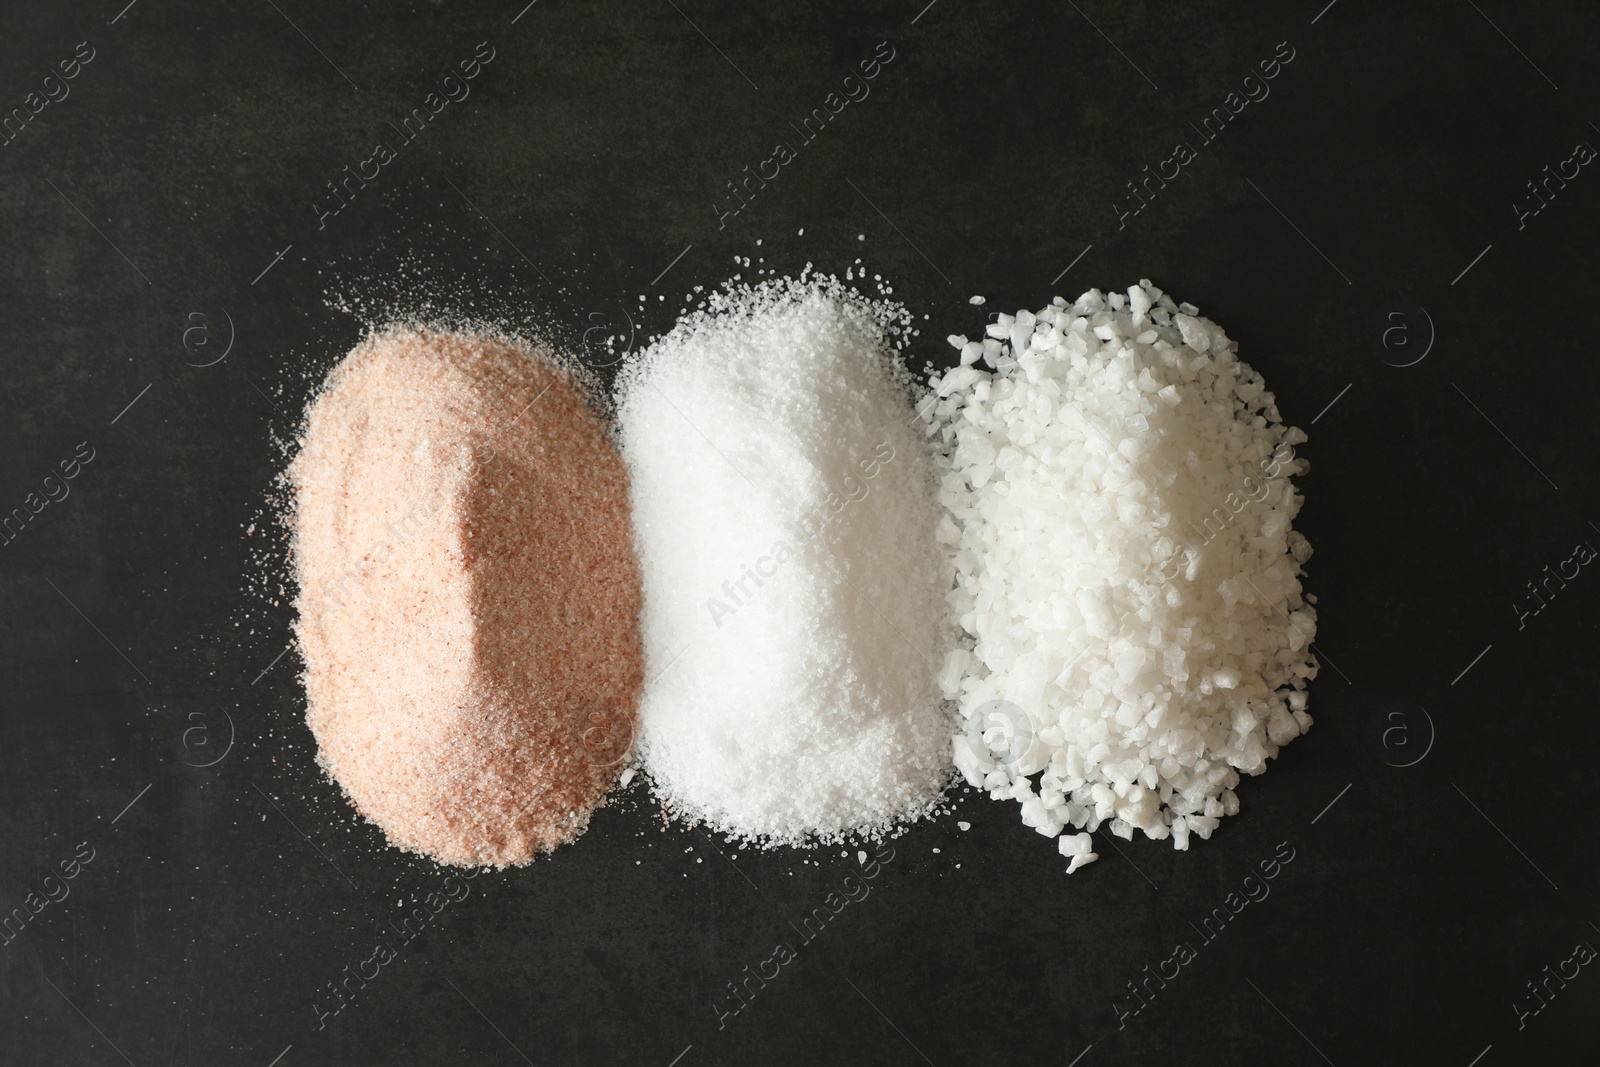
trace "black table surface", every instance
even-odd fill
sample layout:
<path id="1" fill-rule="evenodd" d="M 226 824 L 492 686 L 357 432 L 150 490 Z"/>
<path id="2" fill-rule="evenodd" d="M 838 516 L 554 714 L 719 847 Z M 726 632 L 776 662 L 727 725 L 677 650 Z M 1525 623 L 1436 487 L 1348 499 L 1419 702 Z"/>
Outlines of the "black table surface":
<path id="1" fill-rule="evenodd" d="M 1596 373 L 1586 326 L 1594 302 L 1599 8 L 1578 3 L 976 4 L 532 3 L 98 3 L 11 5 L 1 46 L 4 389 L 0 394 L 0 584 L 5 682 L 0 688 L 0 1063 L 24 1065 L 755 1064 L 1559 1064 L 1596 1062 L 1600 997 L 1594 686 Z M 386 846 L 317 769 L 300 686 L 273 486 L 309 392 L 371 319 L 424 307 L 543 332 L 602 370 L 670 325 L 692 289 L 760 271 L 853 270 L 859 257 L 919 318 L 918 360 L 954 361 L 944 335 L 980 332 L 990 314 L 1148 278 L 1222 323 L 1310 439 L 1302 490 L 1324 673 L 1310 687 L 1315 728 L 1240 790 L 1244 811 L 1190 851 L 1097 835 L 1100 862 L 1068 878 L 1053 843 L 1021 825 L 1016 805 L 957 788 L 949 813 L 908 830 L 863 881 L 856 848 L 743 852 L 664 818 L 640 781 L 597 815 L 586 837 L 529 867 L 462 879 Z"/>

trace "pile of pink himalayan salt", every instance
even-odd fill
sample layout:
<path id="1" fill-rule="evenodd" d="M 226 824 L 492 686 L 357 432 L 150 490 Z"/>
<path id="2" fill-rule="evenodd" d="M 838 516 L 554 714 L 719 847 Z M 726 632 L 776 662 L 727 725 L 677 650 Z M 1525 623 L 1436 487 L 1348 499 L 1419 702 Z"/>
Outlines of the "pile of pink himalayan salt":
<path id="1" fill-rule="evenodd" d="M 299 584 L 297 633 L 305 664 L 308 717 L 324 768 L 394 844 L 451 865 L 517 865 L 580 835 L 632 750 L 643 663 L 638 626 L 641 592 L 631 535 L 627 472 L 580 387 L 561 369 L 525 348 L 473 335 L 390 328 L 361 343 L 335 368 L 309 410 L 305 434 L 288 474 L 295 495 L 293 556 Z"/>

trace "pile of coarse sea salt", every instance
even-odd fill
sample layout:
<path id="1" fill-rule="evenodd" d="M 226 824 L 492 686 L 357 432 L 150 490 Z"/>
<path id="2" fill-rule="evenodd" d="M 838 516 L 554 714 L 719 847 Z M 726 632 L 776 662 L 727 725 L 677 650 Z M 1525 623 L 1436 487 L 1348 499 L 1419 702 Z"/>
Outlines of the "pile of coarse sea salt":
<path id="1" fill-rule="evenodd" d="M 1207 839 L 1222 815 L 1237 813 L 1239 775 L 1261 773 L 1279 748 L 1310 728 L 1304 688 L 1319 668 L 1310 650 L 1316 615 L 1298 581 L 1311 546 L 1289 527 L 1302 502 L 1288 479 L 1308 468 L 1292 451 L 1306 434 L 1285 426 L 1261 376 L 1240 361 L 1223 329 L 1143 280 L 1124 294 L 1090 291 L 1071 304 L 1060 298 L 1036 313 L 1000 314 L 980 342 L 952 335 L 962 364 L 931 381 L 940 399 L 925 406 L 925 430 L 950 453 L 938 538 L 954 548 L 957 577 L 951 608 L 966 638 L 945 656 L 939 680 L 946 696 L 959 701 L 965 727 L 954 739 L 955 762 L 970 783 L 1021 803 L 1023 823 L 1058 839 L 1070 871 L 1095 859 L 1090 834 L 1102 825 L 1127 840 L 1136 829 L 1186 850 L 1191 833 Z"/>

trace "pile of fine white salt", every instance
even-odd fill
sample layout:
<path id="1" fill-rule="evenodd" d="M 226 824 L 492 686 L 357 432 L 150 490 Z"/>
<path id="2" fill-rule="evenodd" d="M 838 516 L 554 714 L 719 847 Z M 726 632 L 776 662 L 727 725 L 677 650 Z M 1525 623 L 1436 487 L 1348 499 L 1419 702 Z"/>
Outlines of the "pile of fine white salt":
<path id="1" fill-rule="evenodd" d="M 1288 478 L 1308 468 L 1292 451 L 1306 435 L 1284 425 L 1260 375 L 1238 360 L 1222 329 L 1143 280 L 1124 294 L 1090 291 L 1070 305 L 1060 297 L 1041 311 L 998 316 L 981 342 L 952 335 L 962 365 L 932 381 L 941 399 L 928 407 L 926 431 L 950 453 L 952 467 L 939 494 L 948 512 L 938 537 L 956 550 L 955 617 L 968 637 L 945 657 L 940 679 L 946 697 L 959 700 L 964 721 L 954 743 L 956 763 L 970 783 L 1021 802 L 1024 823 L 1051 837 L 1070 827 L 1092 832 L 1103 823 L 1125 840 L 1137 829 L 1186 850 L 1191 832 L 1204 838 L 1240 805 L 1232 788 L 1310 726 L 1304 686 L 1318 671 L 1309 648 L 1316 622 L 1298 579 L 1311 546 L 1289 526 L 1301 503 Z M 1065 834 L 1058 843 L 1072 870 L 1095 859 L 1088 834 Z"/>
<path id="2" fill-rule="evenodd" d="M 674 814 L 759 844 L 830 842 L 850 834 L 871 836 L 929 811 L 949 781 L 953 714 L 938 692 L 937 658 L 952 641 L 944 598 L 951 582 L 946 554 L 934 536 L 940 516 L 930 450 L 914 423 L 913 382 L 895 356 L 910 316 L 892 303 L 868 301 L 833 278 L 804 276 L 720 291 L 649 348 L 619 379 L 621 448 L 630 467 L 634 525 L 644 591 L 642 623 L 648 678 L 640 709 L 642 758 L 664 805 Z"/>

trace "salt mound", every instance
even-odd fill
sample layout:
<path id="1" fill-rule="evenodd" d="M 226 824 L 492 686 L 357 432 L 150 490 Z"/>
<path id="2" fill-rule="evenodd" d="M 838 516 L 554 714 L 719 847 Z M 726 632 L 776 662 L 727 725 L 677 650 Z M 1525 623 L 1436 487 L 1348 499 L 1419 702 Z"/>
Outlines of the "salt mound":
<path id="1" fill-rule="evenodd" d="M 1191 833 L 1208 838 L 1221 816 L 1239 810 L 1233 787 L 1311 725 L 1304 688 L 1319 668 L 1309 648 L 1316 619 L 1298 580 L 1311 546 L 1289 526 L 1301 503 L 1288 478 L 1308 468 L 1292 451 L 1306 434 L 1285 426 L 1261 376 L 1240 361 L 1222 328 L 1143 281 L 1123 295 L 1089 291 L 1070 306 L 1061 297 L 1039 312 L 1000 315 L 981 342 L 953 335 L 962 365 L 933 379 L 941 400 L 927 412 L 927 429 L 951 455 L 939 538 L 955 550 L 958 579 L 952 611 L 968 638 L 946 655 L 941 674 L 945 695 L 960 702 L 964 728 L 954 741 L 956 762 L 970 783 L 1021 803 L 1023 822 L 1048 836 L 1102 825 L 1126 840 L 1136 828 L 1185 850 Z M 1095 858 L 1088 835 L 1066 834 L 1059 843 L 1073 869 Z"/>
<path id="2" fill-rule="evenodd" d="M 516 346 L 462 334 L 390 329 L 363 342 L 337 366 L 309 411 L 304 440 L 288 474 L 295 493 L 293 554 L 299 585 L 297 634 L 306 665 L 307 717 L 326 770 L 395 844 L 455 865 L 517 864 L 580 834 L 628 755 L 643 669 L 637 627 L 640 594 L 630 535 L 626 471 L 584 397 L 562 370 Z"/>
<path id="3" fill-rule="evenodd" d="M 926 813 L 950 777 L 950 718 L 937 687 L 935 656 L 948 643 L 943 598 L 951 580 L 934 532 L 940 516 L 927 448 L 913 425 L 910 384 L 890 350 L 908 317 L 894 305 L 869 302 L 831 279 L 773 281 L 712 296 L 708 309 L 689 314 L 623 375 L 619 413 L 623 450 L 632 474 L 633 511 L 645 593 L 643 632 L 650 680 L 641 704 L 641 752 L 662 800 L 674 813 L 748 840 L 791 843 L 881 832 L 895 822 Z"/>

